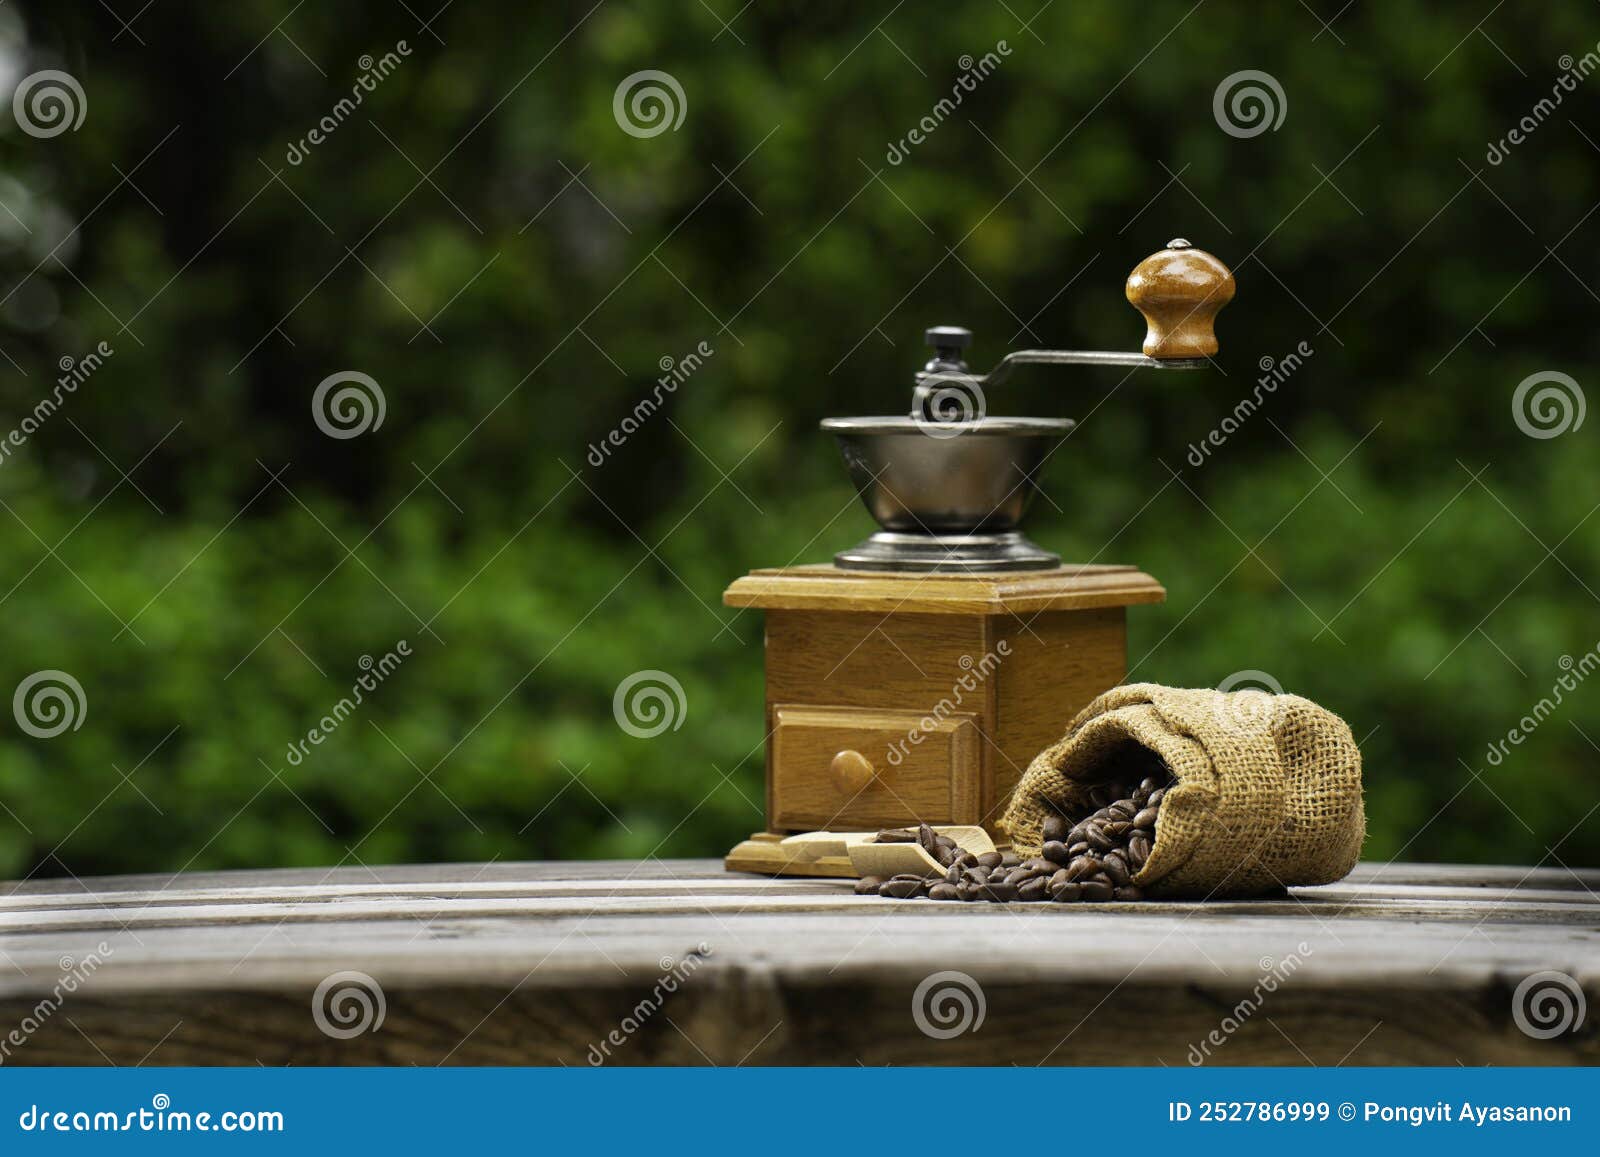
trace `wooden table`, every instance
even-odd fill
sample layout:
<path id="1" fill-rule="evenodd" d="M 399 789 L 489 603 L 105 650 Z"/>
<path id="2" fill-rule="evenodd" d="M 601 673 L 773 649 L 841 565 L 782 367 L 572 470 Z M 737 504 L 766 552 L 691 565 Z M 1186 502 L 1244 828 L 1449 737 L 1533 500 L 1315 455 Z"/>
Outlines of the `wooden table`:
<path id="1" fill-rule="evenodd" d="M 1210 1064 L 1600 1063 L 1600 871 L 1364 864 L 1344 883 L 1261 902 L 1084 906 L 960 904 L 853 897 L 848 881 L 770 879 L 724 872 L 713 860 L 470 865 L 149 876 L 0 885 L 0 1058 L 9 1063 L 389 1064 L 806 1063 L 1188 1064 L 1209 1040 Z M 1577 978 L 1591 1005 L 1586 1026 L 1551 1040 L 1533 1040 L 1513 1023 L 1513 989 L 1528 975 L 1548 968 Z M 982 1025 L 943 1040 L 924 1034 L 913 1015 L 914 992 L 931 973 L 965 972 L 982 992 Z M 312 1012 L 315 989 L 332 973 L 364 972 L 382 989 L 383 1021 L 343 1040 L 323 1032 Z M 93 974 L 56 999 L 63 971 Z M 669 992 L 656 987 L 665 973 L 683 977 Z"/>

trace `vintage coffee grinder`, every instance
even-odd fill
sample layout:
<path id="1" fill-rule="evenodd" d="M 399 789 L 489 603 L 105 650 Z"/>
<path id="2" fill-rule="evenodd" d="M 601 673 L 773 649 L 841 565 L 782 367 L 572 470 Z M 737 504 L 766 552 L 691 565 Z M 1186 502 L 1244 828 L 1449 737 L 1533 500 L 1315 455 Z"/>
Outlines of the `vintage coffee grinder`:
<path id="1" fill-rule="evenodd" d="M 1138 265 L 1126 282 L 1126 296 L 1148 322 L 1142 353 L 1027 350 L 1008 353 L 987 375 L 972 375 L 962 356 L 972 337 L 967 329 L 940 325 L 925 332 L 935 355 L 916 376 L 909 415 L 824 419 L 821 427 L 835 435 L 854 484 L 880 530 L 826 564 L 753 571 L 727 588 L 724 603 L 766 611 L 766 828 L 728 852 L 729 869 L 787 874 L 851 875 L 849 860 L 795 833 L 865 831 L 916 823 L 981 825 L 1002 839 L 994 825 L 1023 769 L 1088 701 L 1126 676 L 1125 606 L 1163 601 L 1164 587 L 1131 565 L 1070 565 L 1031 542 L 1018 528 L 1042 465 L 1074 424 L 1069 418 L 989 416 L 990 392 L 1023 363 L 1195 369 L 1217 352 L 1212 319 L 1234 294 L 1234 278 L 1218 259 L 1179 238 Z"/>

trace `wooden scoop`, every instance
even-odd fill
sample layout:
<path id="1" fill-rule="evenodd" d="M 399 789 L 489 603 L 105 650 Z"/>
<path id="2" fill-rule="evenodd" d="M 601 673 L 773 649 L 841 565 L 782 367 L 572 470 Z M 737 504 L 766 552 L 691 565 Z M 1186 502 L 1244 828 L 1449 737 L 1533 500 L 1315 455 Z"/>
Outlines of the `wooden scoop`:
<path id="1" fill-rule="evenodd" d="M 948 870 L 916 842 L 879 843 L 862 841 L 848 843 L 846 848 L 850 862 L 858 876 L 880 876 L 885 878 L 904 873 L 915 873 L 928 877 L 942 875 Z M 996 850 L 993 840 L 982 827 L 974 825 L 933 826 L 935 832 L 949 837 L 964 851 L 979 854 Z"/>

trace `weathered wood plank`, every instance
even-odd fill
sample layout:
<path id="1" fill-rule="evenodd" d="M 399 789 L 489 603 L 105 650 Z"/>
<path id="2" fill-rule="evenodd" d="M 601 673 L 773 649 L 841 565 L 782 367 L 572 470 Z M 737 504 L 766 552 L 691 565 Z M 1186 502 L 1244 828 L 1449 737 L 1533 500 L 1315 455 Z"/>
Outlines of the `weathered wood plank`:
<path id="1" fill-rule="evenodd" d="M 30 882 L 0 890 L 0 1027 L 38 1021 L 5 1061 L 55 1063 L 157 1063 L 581 1063 L 672 966 L 703 950 L 696 972 L 612 1058 L 623 1063 L 810 1063 L 1184 1063 L 1185 1054 L 1292 954 L 1296 969 L 1214 1058 L 1227 1063 L 1444 1063 L 1561 1063 L 1600 1060 L 1595 1029 L 1537 1042 L 1511 1024 L 1511 991 L 1524 976 L 1551 968 L 1567 973 L 1600 1001 L 1600 872 L 1541 869 L 1365 864 L 1341 884 L 1253 902 L 1084 906 L 961 905 L 854 898 L 846 881 L 769 879 L 724 872 L 713 860 L 635 863 L 463 865 Z M 911 993 L 932 971 L 964 971 L 981 986 L 989 1008 L 984 1029 L 948 1042 L 925 1037 L 910 1018 Z M 356 969 L 381 985 L 388 1013 L 382 1029 L 345 1041 L 325 1036 L 311 1017 L 312 991 L 331 973 Z M 80 988 L 37 1016 L 66 969 L 93 955 L 104 959 Z"/>

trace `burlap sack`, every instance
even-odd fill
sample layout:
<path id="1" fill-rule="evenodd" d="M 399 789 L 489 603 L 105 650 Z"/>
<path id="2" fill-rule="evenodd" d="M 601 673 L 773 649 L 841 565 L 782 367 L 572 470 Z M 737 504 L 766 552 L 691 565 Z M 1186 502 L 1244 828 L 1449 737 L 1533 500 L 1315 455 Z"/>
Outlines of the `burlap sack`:
<path id="1" fill-rule="evenodd" d="M 1133 881 L 1153 897 L 1195 899 L 1259 895 L 1286 886 L 1330 883 L 1344 877 L 1356 863 L 1365 833 L 1360 753 L 1345 721 L 1306 698 L 1256 691 L 1227 692 L 1141 684 L 1116 687 L 1098 697 L 1071 722 L 1063 739 L 1039 754 L 1025 771 L 1000 822 L 1020 856 L 1038 855 L 1043 821 L 1053 810 L 1075 819 L 1094 809 L 1085 801 L 1088 785 L 1122 777 L 1150 760 L 1144 749 L 1161 757 L 1176 778 L 1160 805 L 1151 855 Z"/>

